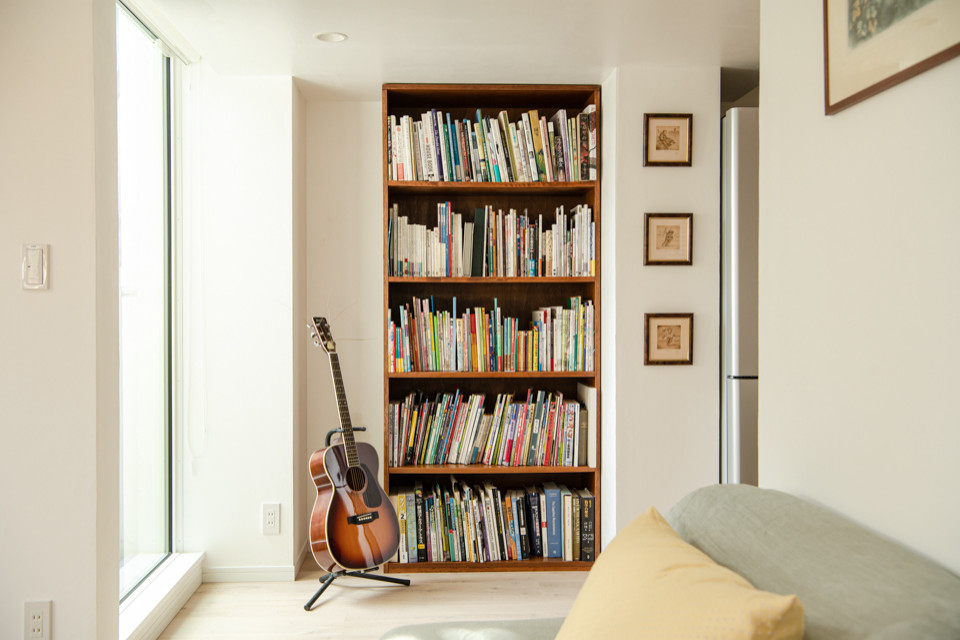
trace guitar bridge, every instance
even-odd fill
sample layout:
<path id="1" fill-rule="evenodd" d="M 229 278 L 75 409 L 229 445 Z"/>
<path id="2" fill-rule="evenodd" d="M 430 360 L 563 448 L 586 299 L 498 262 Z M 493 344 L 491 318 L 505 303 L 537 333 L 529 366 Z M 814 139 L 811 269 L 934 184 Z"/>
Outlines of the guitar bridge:
<path id="1" fill-rule="evenodd" d="M 371 512 L 367 513 L 350 516 L 347 519 L 348 524 L 361 525 L 371 522 L 379 518 L 379 512 Z"/>

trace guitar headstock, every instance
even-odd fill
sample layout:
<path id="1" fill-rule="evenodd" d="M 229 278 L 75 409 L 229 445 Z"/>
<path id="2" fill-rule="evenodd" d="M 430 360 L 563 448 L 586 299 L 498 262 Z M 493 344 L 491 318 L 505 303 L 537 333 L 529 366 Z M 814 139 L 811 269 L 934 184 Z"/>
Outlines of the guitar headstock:
<path id="1" fill-rule="evenodd" d="M 320 317 L 314 317 L 312 325 L 310 326 L 311 332 L 311 337 L 316 345 L 324 349 L 328 354 L 332 354 L 336 352 L 336 346 L 332 337 L 332 333 L 326 318 Z"/>

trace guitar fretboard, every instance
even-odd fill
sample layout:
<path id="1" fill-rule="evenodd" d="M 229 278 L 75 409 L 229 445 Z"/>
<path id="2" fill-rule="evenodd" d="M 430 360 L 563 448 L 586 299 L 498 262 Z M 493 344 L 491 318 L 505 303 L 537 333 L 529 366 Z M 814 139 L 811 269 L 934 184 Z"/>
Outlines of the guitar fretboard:
<path id="1" fill-rule="evenodd" d="M 334 352 L 328 354 L 338 405 L 340 425 L 343 431 L 343 443 L 346 453 L 349 467 L 359 467 L 359 461 L 350 418 L 341 372 L 338 355 Z"/>

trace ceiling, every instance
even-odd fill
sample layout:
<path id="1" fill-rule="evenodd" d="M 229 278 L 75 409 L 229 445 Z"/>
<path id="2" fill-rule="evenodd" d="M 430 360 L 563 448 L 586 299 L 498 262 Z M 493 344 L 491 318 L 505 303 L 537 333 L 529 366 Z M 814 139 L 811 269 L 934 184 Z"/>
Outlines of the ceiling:
<path id="1" fill-rule="evenodd" d="M 634 64 L 713 66 L 755 70 L 759 68 L 759 0 L 484 0 L 480 2 L 428 0 L 399 1 L 365 0 L 139 0 L 151 13 L 158 12 L 217 73 L 252 75 L 293 75 L 309 99 L 377 99 L 383 82 L 601 83 L 615 67 Z M 315 33 L 339 31 L 350 36 L 345 42 L 333 44 L 316 40 Z"/>

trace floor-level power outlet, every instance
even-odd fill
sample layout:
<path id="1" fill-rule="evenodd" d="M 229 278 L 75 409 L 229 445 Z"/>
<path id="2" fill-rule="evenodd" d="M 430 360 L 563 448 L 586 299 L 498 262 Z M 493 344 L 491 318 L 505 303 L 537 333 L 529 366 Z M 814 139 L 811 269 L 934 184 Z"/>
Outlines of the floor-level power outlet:
<path id="1" fill-rule="evenodd" d="M 50 627 L 51 601 L 37 601 L 24 603 L 24 640 L 51 640 Z"/>
<path id="2" fill-rule="evenodd" d="M 278 535 L 280 532 L 280 522 L 279 518 L 280 508 L 280 503 L 262 503 L 261 532 L 264 535 Z"/>

